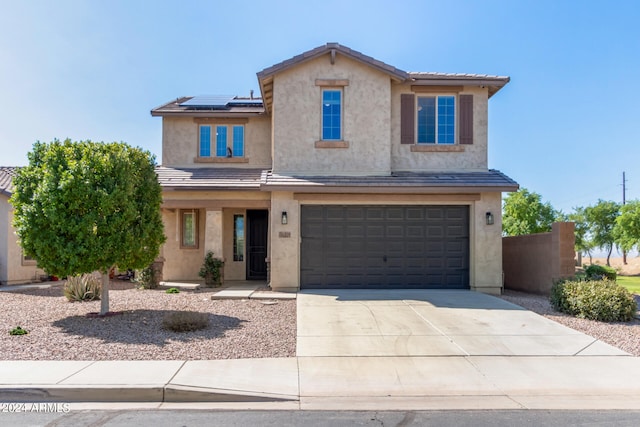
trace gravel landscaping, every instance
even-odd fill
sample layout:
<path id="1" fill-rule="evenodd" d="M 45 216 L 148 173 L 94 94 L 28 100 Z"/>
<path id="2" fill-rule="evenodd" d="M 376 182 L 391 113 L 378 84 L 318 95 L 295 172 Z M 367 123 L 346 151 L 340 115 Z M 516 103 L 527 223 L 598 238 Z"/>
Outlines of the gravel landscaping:
<path id="1" fill-rule="evenodd" d="M 111 311 L 117 314 L 101 318 L 87 317 L 88 313 L 100 311 L 100 301 L 69 303 L 63 295 L 62 286 L 57 285 L 47 289 L 34 289 L 0 293 L 0 360 L 196 360 L 242 358 L 295 357 L 296 343 L 296 300 L 212 300 L 213 290 L 183 291 L 177 294 L 166 294 L 163 289 L 151 290 L 136 289 L 133 284 L 125 282 L 113 282 L 109 294 Z M 209 313 L 209 327 L 200 331 L 177 333 L 162 329 L 162 321 L 167 314 L 177 310 Z M 7 332 L 19 325 L 30 332 L 26 335 L 12 336 Z"/>
<path id="2" fill-rule="evenodd" d="M 43 289 L 30 289 L 0 293 L 0 360 L 190 360 L 285 357 L 296 356 L 296 300 L 212 300 L 213 290 L 183 291 L 177 294 L 167 294 L 162 289 L 142 290 L 127 282 L 113 282 L 110 291 L 110 310 L 116 314 L 102 318 L 87 316 L 100 310 L 100 301 L 69 303 L 63 295 L 61 284 Z M 570 317 L 552 309 L 546 297 L 511 291 L 507 291 L 502 298 L 562 324 L 597 338 L 636 356 L 640 356 L 640 320 L 624 323 L 605 323 Z M 172 332 L 162 329 L 162 322 L 166 315 L 176 311 L 194 311 L 208 314 L 210 325 L 204 330 L 182 333 Z M 8 331 L 19 326 L 29 331 L 28 335 L 10 336 Z"/>
<path id="3" fill-rule="evenodd" d="M 528 309 L 554 321 L 584 333 L 614 346 L 635 356 L 640 356 L 640 320 L 636 319 L 630 322 L 609 322 L 609 323 L 577 318 L 555 311 L 551 306 L 547 297 L 512 291 L 507 291 L 502 296 L 503 299 Z M 640 297 L 635 295 L 636 300 L 640 306 Z"/>

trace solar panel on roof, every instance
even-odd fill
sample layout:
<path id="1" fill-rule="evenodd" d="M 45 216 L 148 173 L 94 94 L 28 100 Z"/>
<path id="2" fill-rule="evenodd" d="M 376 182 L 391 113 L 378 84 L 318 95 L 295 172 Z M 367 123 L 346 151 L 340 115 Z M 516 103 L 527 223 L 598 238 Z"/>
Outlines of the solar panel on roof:
<path id="1" fill-rule="evenodd" d="M 180 106 L 203 107 L 224 107 L 235 97 L 231 95 L 199 95 L 192 98 L 184 102 L 180 103 Z"/>
<path id="2" fill-rule="evenodd" d="M 228 102 L 228 104 L 233 105 L 261 105 L 262 103 L 262 99 L 234 99 Z"/>

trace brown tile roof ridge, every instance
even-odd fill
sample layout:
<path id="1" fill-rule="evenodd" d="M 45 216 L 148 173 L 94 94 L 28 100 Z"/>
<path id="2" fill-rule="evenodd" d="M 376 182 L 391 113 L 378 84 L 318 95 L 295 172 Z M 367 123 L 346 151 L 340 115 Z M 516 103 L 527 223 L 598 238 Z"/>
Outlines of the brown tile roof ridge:
<path id="1" fill-rule="evenodd" d="M 309 60 L 330 52 L 334 50 L 345 55 L 392 75 L 401 80 L 407 79 L 408 75 L 406 72 L 360 52 L 338 43 L 332 42 L 315 48 L 297 55 L 291 58 L 266 68 L 257 73 L 259 80 L 284 70 L 296 64 Z"/>

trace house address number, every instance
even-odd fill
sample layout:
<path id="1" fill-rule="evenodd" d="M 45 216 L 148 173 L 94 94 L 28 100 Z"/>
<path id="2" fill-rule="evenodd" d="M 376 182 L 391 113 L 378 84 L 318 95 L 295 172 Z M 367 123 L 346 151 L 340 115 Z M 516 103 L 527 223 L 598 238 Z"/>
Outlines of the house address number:
<path id="1" fill-rule="evenodd" d="M 282 238 L 290 238 L 291 236 L 291 232 L 287 231 L 280 231 L 279 233 L 279 237 Z"/>

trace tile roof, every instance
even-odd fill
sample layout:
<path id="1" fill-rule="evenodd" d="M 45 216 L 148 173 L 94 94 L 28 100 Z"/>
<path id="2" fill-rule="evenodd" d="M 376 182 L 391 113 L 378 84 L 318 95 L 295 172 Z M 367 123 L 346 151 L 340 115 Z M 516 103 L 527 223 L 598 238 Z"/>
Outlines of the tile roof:
<path id="1" fill-rule="evenodd" d="M 5 194 L 8 198 L 11 194 L 13 189 L 12 181 L 15 176 L 18 169 L 17 167 L 0 167 L 0 194 Z"/>
<path id="2" fill-rule="evenodd" d="M 262 169 L 231 168 L 175 168 L 159 166 L 156 170 L 160 184 L 165 190 L 206 190 L 210 189 L 223 190 L 227 189 L 232 190 L 259 190 Z"/>
<path id="3" fill-rule="evenodd" d="M 426 72 L 407 72 L 338 43 L 326 43 L 326 44 L 302 53 L 259 71 L 257 75 L 262 98 L 255 98 L 264 101 L 259 105 L 227 105 L 228 108 L 206 108 L 206 106 L 198 106 L 180 105 L 195 97 L 182 97 L 164 104 L 151 110 L 151 116 L 161 116 L 182 115 L 210 117 L 244 117 L 271 111 L 273 100 L 273 83 L 274 75 L 289 68 L 324 55 L 331 55 L 332 62 L 336 54 L 340 54 L 367 65 L 387 74 L 394 80 L 398 82 L 420 85 L 474 85 L 487 86 L 489 90 L 489 98 L 510 81 L 509 77 L 483 74 L 473 74 Z M 243 99 L 236 96 L 235 99 Z"/>
<path id="4" fill-rule="evenodd" d="M 363 63 L 378 69 L 394 77 L 399 80 L 404 80 L 408 78 L 408 74 L 404 71 L 357 51 L 337 43 L 328 43 L 300 54 L 265 69 L 257 73 L 259 80 L 275 74 L 290 67 L 298 64 L 318 57 L 328 53 L 337 52 Z"/>
<path id="5" fill-rule="evenodd" d="M 427 85 L 467 85 L 486 86 L 488 89 L 488 94 L 490 98 L 510 81 L 509 76 L 500 76 L 481 74 L 444 73 L 432 72 L 410 72 L 409 75 L 412 83 L 420 86 Z"/>
<path id="6" fill-rule="evenodd" d="M 262 188 L 266 190 L 277 190 L 315 192 L 345 192 L 347 187 L 354 191 L 362 193 L 389 192 L 422 193 L 427 192 L 434 193 L 490 191 L 514 191 L 518 190 L 518 184 L 513 180 L 497 170 L 487 170 L 489 171 L 465 172 L 395 172 L 388 176 L 291 176 L 275 174 L 270 171 L 264 171 L 262 178 Z"/>
<path id="7" fill-rule="evenodd" d="M 184 105 L 183 104 L 197 97 L 185 96 L 168 102 L 151 110 L 151 116 L 158 116 L 184 115 L 193 116 L 233 117 L 244 117 L 254 115 L 262 114 L 265 110 L 262 102 L 255 103 L 262 100 L 260 98 L 248 98 L 234 97 L 233 101 L 228 103 L 224 106 L 208 106 L 200 105 L 196 106 Z M 251 101 L 246 104 L 242 104 L 242 100 Z M 199 96 L 203 98 L 207 96 Z"/>

